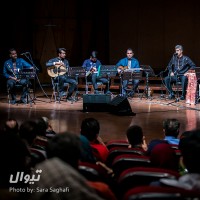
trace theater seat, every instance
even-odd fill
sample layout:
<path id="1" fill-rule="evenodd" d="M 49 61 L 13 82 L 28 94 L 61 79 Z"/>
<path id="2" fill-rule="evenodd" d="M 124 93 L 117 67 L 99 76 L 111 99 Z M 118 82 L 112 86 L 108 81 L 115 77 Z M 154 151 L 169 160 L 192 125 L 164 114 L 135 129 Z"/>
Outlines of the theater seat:
<path id="1" fill-rule="evenodd" d="M 150 167 L 151 165 L 150 160 L 148 156 L 136 155 L 125 154 L 123 155 L 117 156 L 112 163 L 111 167 L 113 170 L 116 177 L 116 178 L 125 170 L 134 167 Z"/>
<path id="2" fill-rule="evenodd" d="M 128 190 L 124 196 L 123 196 L 122 200 L 199 200 L 200 193 L 196 191 L 187 190 L 179 188 L 166 187 L 154 186 L 141 186 Z"/>
<path id="3" fill-rule="evenodd" d="M 148 167 L 135 167 L 133 168 L 128 169 L 124 171 L 123 171 L 117 181 L 121 192 L 124 193 L 130 189 L 139 186 L 148 185 L 154 182 L 157 182 L 162 178 L 172 179 L 177 180 L 180 176 L 181 175 L 177 172 L 172 170 L 158 168 Z"/>
<path id="4" fill-rule="evenodd" d="M 113 161 L 117 156 L 126 154 L 137 155 L 145 155 L 145 151 L 139 148 L 135 148 L 119 147 L 114 147 L 110 149 L 109 152 L 106 163 L 108 166 L 112 166 L 111 165 Z"/>
<path id="5" fill-rule="evenodd" d="M 98 165 L 94 163 L 84 162 L 79 162 L 79 171 L 87 180 L 92 181 L 101 181 L 106 182 L 107 180 L 107 173 L 105 169 Z"/>
<path id="6" fill-rule="evenodd" d="M 126 140 L 112 140 L 110 141 L 106 144 L 106 145 L 109 150 L 114 147 L 128 147 L 129 145 L 128 141 Z"/>

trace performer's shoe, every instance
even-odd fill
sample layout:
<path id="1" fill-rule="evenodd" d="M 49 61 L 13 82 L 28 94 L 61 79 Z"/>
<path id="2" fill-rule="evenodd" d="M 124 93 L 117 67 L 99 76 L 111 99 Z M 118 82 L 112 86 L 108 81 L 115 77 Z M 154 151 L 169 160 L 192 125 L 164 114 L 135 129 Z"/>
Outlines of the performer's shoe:
<path id="1" fill-rule="evenodd" d="M 68 95 L 65 93 L 67 92 L 62 91 L 59 93 L 60 98 L 61 97 Z"/>
<path id="2" fill-rule="evenodd" d="M 132 98 L 134 97 L 134 92 L 133 91 L 129 93 L 128 96 Z"/>
<path id="3" fill-rule="evenodd" d="M 28 101 L 24 98 L 22 98 L 20 99 L 21 103 L 22 103 L 26 104 L 27 102 Z"/>
<path id="4" fill-rule="evenodd" d="M 108 95 L 113 94 L 109 91 L 106 91 L 105 94 Z"/>
<path id="5" fill-rule="evenodd" d="M 16 100 L 11 100 L 10 103 L 11 104 L 13 105 L 16 104 Z"/>
<path id="6" fill-rule="evenodd" d="M 174 94 L 170 94 L 168 97 L 168 99 L 175 99 L 175 95 Z"/>
<path id="7" fill-rule="evenodd" d="M 73 98 L 70 96 L 65 99 L 69 101 L 74 101 L 74 98 Z"/>
<path id="8" fill-rule="evenodd" d="M 180 100 L 185 100 L 185 96 L 182 95 L 180 98 Z"/>

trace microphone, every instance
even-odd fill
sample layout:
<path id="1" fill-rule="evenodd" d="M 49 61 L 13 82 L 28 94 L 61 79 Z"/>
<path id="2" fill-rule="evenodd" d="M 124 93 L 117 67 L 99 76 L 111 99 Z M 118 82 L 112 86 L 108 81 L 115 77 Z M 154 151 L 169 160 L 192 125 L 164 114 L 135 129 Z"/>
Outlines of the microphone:
<path id="1" fill-rule="evenodd" d="M 172 54 L 175 56 L 176 56 L 179 54 L 177 53 Z"/>
<path id="2" fill-rule="evenodd" d="M 19 54 L 21 55 L 25 55 L 31 53 L 29 52 L 25 52 L 23 53 Z"/>

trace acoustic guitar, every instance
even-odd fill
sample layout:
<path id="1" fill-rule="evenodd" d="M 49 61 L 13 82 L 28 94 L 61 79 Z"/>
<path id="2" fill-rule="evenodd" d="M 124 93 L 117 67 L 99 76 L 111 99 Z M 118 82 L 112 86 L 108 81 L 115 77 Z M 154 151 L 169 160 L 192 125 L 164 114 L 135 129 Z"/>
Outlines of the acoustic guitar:
<path id="1" fill-rule="evenodd" d="M 129 70 L 128 66 L 119 66 L 117 69 L 119 74 L 121 74 L 125 71 L 129 72 L 133 72 L 132 73 L 137 71 L 144 70 L 141 68 L 130 68 Z"/>
<path id="2" fill-rule="evenodd" d="M 61 75 L 65 75 L 63 74 L 67 73 L 68 70 L 63 66 L 59 64 L 57 64 L 51 67 L 48 67 L 47 70 L 48 75 L 52 77 L 56 77 Z"/>

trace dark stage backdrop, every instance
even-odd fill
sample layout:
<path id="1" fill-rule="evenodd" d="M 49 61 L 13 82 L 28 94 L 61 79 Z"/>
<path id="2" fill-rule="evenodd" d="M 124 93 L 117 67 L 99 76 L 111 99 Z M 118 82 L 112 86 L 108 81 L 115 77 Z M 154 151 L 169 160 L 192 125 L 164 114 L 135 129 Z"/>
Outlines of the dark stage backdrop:
<path id="1" fill-rule="evenodd" d="M 0 61 L 2 66 L 4 60 L 8 58 L 8 48 L 13 47 L 17 48 L 20 53 L 30 51 L 34 61 L 40 70 L 39 78 L 42 83 L 50 82 L 50 78 L 47 74 L 45 64 L 48 59 L 56 56 L 56 48 L 61 47 L 67 48 L 67 58 L 72 66 L 77 66 L 81 65 L 84 59 L 89 57 L 90 52 L 95 49 L 99 52 L 99 58 L 103 64 L 115 64 L 121 58 L 125 56 L 126 49 L 130 47 L 134 50 L 136 59 L 137 57 L 141 64 L 149 65 L 157 72 L 165 69 L 174 51 L 175 44 L 182 44 L 184 48 L 184 53 L 190 57 L 199 67 L 200 59 L 199 55 L 200 49 L 200 2 L 197 0 L 192 0 L 184 2 L 181 0 L 172 1 L 174 0 L 128 0 L 124 1 L 120 0 L 44 0 L 36 0 L 28 1 L 22 0 L 13 3 L 7 2 L 5 8 L 10 7 L 8 12 L 1 12 L 0 16 L 0 20 L 2 27 L 2 32 L 0 42 Z"/>

